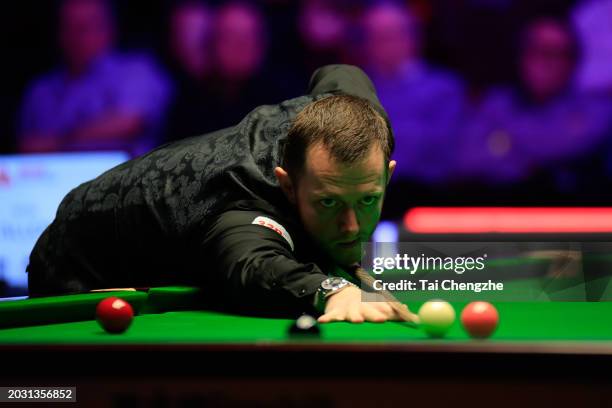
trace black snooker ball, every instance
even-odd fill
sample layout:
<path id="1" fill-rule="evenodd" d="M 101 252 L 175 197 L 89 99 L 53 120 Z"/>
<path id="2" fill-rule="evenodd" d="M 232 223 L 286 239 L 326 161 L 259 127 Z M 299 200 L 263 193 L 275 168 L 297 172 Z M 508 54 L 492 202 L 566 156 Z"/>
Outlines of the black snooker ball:
<path id="1" fill-rule="evenodd" d="M 320 328 L 316 319 L 310 315 L 304 314 L 297 319 L 289 328 L 289 336 L 297 338 L 310 337 L 320 337 Z"/>

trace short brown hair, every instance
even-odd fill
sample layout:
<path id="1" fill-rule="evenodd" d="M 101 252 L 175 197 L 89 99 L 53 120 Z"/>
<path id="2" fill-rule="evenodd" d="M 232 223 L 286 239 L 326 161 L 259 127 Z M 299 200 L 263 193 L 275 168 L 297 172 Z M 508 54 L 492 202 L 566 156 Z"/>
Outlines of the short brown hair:
<path id="1" fill-rule="evenodd" d="M 320 143 L 328 149 L 333 158 L 343 163 L 350 164 L 365 157 L 374 143 L 379 145 L 387 163 L 393 151 L 394 141 L 392 133 L 384 117 L 365 99 L 349 95 L 334 95 L 312 102 L 299 112 L 289 130 L 285 146 L 282 165 L 292 178 L 296 178 L 301 172 L 305 162 L 306 152 L 310 146 Z"/>

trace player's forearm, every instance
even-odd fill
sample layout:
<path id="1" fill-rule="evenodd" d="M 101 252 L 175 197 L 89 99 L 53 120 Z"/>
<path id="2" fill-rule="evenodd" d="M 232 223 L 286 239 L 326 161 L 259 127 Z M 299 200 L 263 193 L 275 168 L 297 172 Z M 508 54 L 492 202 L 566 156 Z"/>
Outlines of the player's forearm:
<path id="1" fill-rule="evenodd" d="M 215 259 L 215 273 L 219 288 L 235 309 L 248 309 L 248 312 L 259 312 L 269 314 L 276 310 L 278 314 L 282 309 L 307 311 L 314 308 L 314 296 L 321 283 L 327 276 L 316 265 L 311 263 L 305 264 L 298 262 L 280 251 L 262 245 L 261 240 L 256 248 L 236 247 L 225 251 L 221 251 Z"/>
<path id="2" fill-rule="evenodd" d="M 278 271 L 267 269 L 267 265 L 262 265 L 256 270 L 248 268 L 230 271 L 221 285 L 224 289 L 226 304 L 234 311 L 271 316 L 275 315 L 289 317 L 302 313 L 315 313 L 314 301 L 315 293 L 326 276 L 322 274 L 311 273 L 301 270 L 287 271 Z"/>
<path id="3" fill-rule="evenodd" d="M 203 242 L 203 254 L 215 260 L 215 278 L 226 294 L 232 298 L 232 303 L 248 304 L 254 307 L 262 305 L 268 306 L 276 303 L 276 308 L 291 305 L 297 307 L 312 308 L 314 295 L 321 283 L 327 276 L 315 262 L 300 262 L 296 254 L 294 244 L 289 231 L 279 232 L 282 227 L 280 223 L 269 219 L 270 223 L 277 225 L 277 231 L 252 221 L 264 215 L 259 212 L 241 211 L 229 211 L 222 214 L 208 229 L 208 233 Z"/>
<path id="4" fill-rule="evenodd" d="M 315 264 L 302 264 L 292 259 L 280 255 L 264 259 L 256 259 L 246 263 L 238 263 L 230 267 L 228 278 L 233 289 L 240 292 L 252 291 L 258 293 L 264 292 L 277 293 L 283 296 L 299 299 L 305 299 L 313 297 L 320 284 L 327 277 Z"/>

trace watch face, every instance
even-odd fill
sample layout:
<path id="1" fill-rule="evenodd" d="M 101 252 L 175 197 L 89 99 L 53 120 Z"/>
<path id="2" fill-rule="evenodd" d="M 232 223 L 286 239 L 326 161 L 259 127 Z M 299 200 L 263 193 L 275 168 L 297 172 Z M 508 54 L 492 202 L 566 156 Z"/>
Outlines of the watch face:
<path id="1" fill-rule="evenodd" d="M 344 279 L 342 278 L 337 277 L 333 277 L 327 279 L 322 282 L 321 287 L 326 290 L 333 290 L 337 289 L 343 285 Z"/>

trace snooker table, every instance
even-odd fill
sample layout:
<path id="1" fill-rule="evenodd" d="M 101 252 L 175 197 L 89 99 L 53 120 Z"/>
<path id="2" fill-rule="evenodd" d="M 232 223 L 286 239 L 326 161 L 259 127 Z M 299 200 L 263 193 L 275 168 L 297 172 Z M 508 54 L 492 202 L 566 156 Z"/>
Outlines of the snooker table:
<path id="1" fill-rule="evenodd" d="M 3 358 L 2 383 L 6 386 L 76 386 L 77 401 L 85 406 L 357 406 L 409 404 L 417 402 L 477 406 L 554 405 L 563 406 L 609 406 L 612 381 L 612 302 L 496 302 L 501 321 L 496 333 L 488 340 L 470 340 L 457 321 L 444 339 L 432 339 L 413 327 L 397 322 L 352 324 L 343 322 L 323 325 L 320 339 L 291 339 L 286 331 L 293 320 L 232 315 L 203 309 L 200 290 L 188 287 L 167 287 L 133 291 L 93 293 L 6 301 L 0 302 L 0 354 Z M 132 325 L 124 334 L 110 334 L 103 331 L 94 319 L 95 307 L 99 301 L 111 295 L 121 297 L 131 303 L 137 313 Z M 465 302 L 452 302 L 458 314 Z M 419 302 L 408 303 L 412 310 L 418 310 Z"/>

